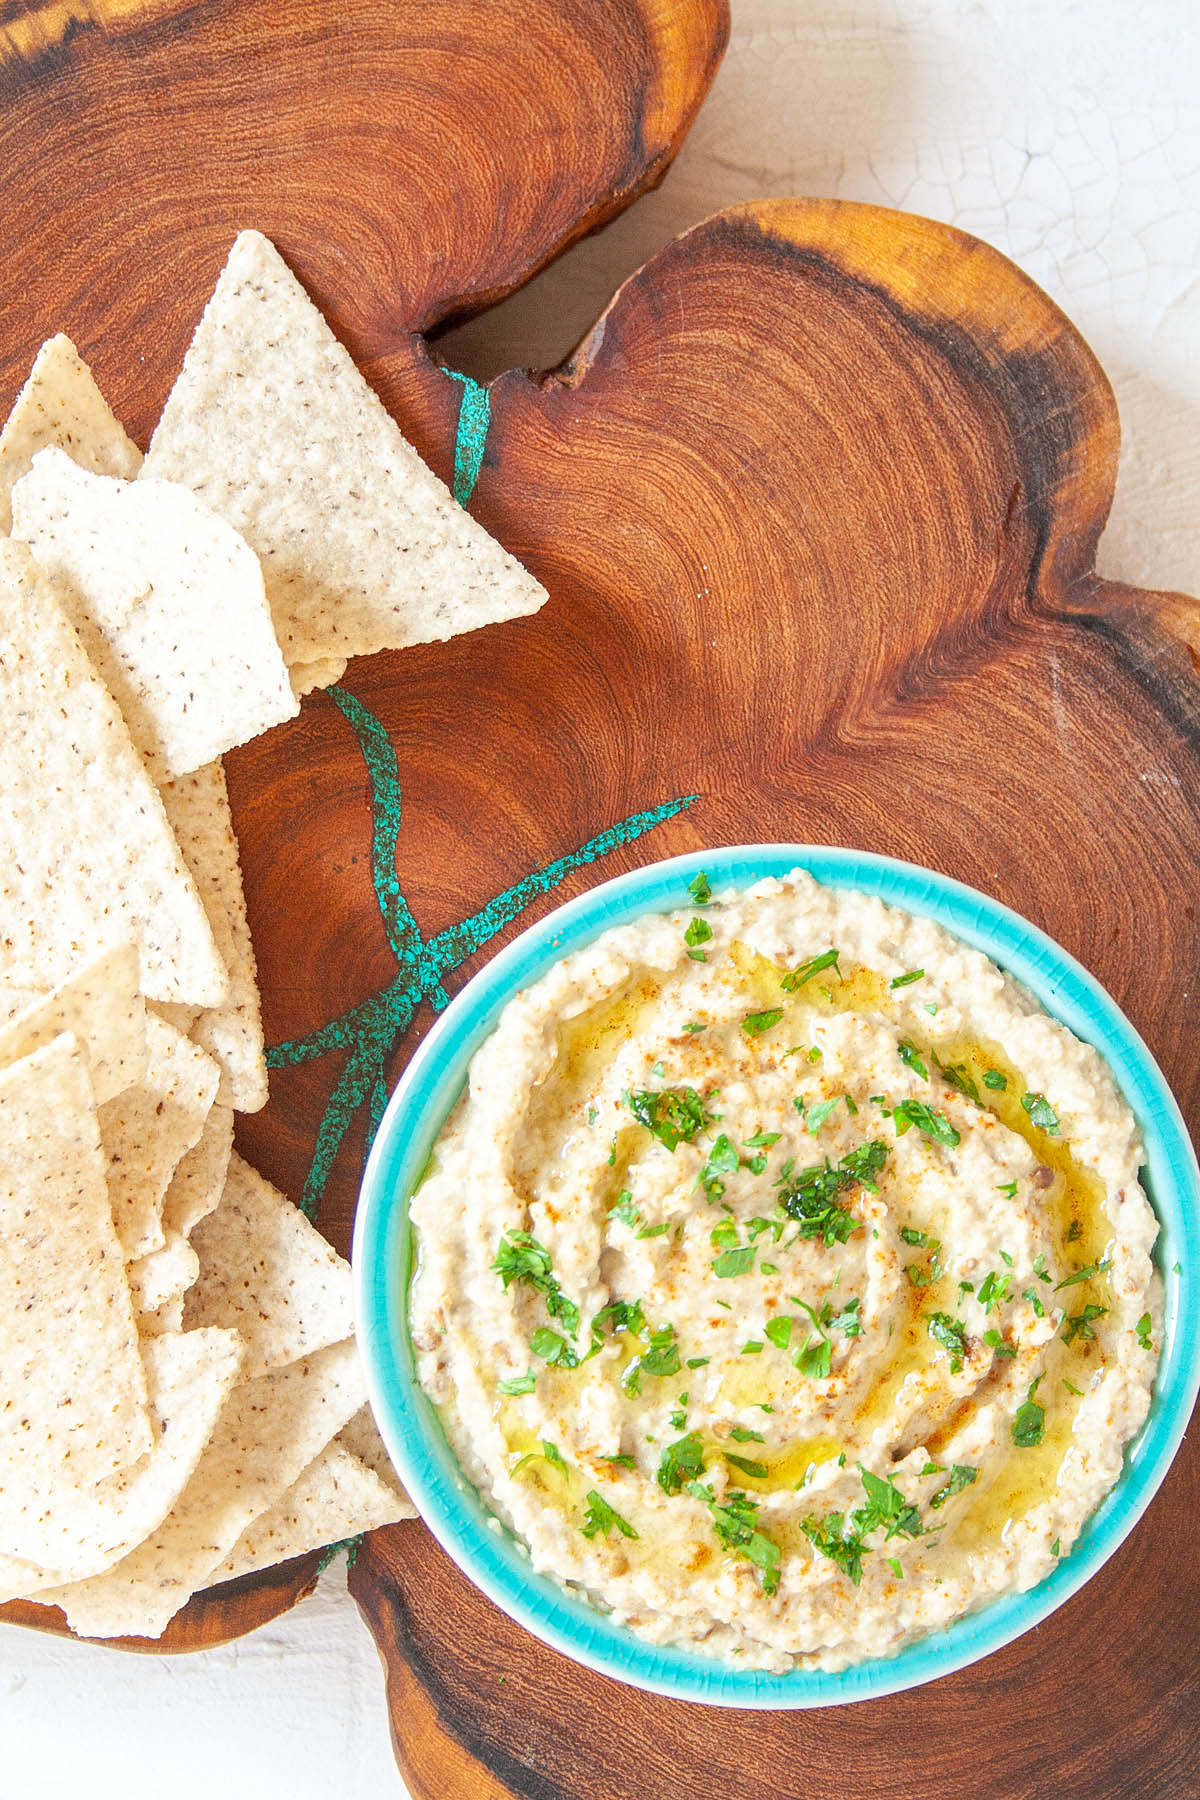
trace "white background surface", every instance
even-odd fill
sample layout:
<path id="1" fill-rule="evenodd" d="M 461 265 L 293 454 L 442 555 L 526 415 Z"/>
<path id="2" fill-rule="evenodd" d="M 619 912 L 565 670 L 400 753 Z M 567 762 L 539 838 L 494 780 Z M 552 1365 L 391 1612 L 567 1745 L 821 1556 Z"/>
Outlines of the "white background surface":
<path id="1" fill-rule="evenodd" d="M 674 234 L 736 200 L 794 192 L 880 202 L 950 221 L 1004 249 L 1060 303 L 1094 346 L 1116 389 L 1126 435 L 1116 505 L 1101 553 L 1102 572 L 1149 586 L 1200 589 L 1200 0 L 734 0 L 734 37 L 714 90 L 664 186 L 497 311 L 444 339 L 438 353 L 450 364 L 484 378 L 509 365 L 552 365 L 582 334 L 622 279 Z M 131 1657 L 0 1626 L 0 1800 L 86 1795 L 88 1800 L 258 1800 L 403 1799 L 388 1740 L 381 1668 L 338 1567 L 327 1572 L 313 1600 L 237 1644 L 185 1659 Z"/>

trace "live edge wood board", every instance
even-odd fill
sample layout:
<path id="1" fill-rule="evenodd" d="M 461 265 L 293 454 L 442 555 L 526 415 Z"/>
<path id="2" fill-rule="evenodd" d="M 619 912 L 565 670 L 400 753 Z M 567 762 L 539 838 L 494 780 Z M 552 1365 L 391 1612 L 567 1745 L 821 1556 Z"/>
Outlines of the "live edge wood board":
<path id="1" fill-rule="evenodd" d="M 996 252 L 946 227 L 870 208 L 787 199 L 726 212 L 670 245 L 629 282 L 561 370 L 500 376 L 472 511 L 548 585 L 551 602 L 533 619 L 351 666 L 343 683 L 379 717 L 397 751 L 404 809 L 396 870 L 426 937 L 630 813 L 693 794 L 692 806 L 605 860 L 603 873 L 701 845 L 772 839 L 852 844 L 924 862 L 984 888 L 1049 930 L 1111 989 L 1161 1061 L 1193 1129 L 1200 1120 L 1196 887 L 1200 856 L 1200 626 L 1194 601 L 1098 580 L 1093 559 L 1115 481 L 1118 429 L 1113 396 L 1092 355 L 1049 300 Z M 0 9 L 0 160 L 7 215 L 0 275 L 0 408 L 15 393 L 42 338 L 69 330 L 132 431 L 144 444 L 235 229 L 252 223 L 274 237 L 430 464 L 449 478 L 461 388 L 440 369 L 427 335 L 437 323 L 489 304 L 662 176 L 708 87 L 729 30 L 724 0 L 305 0 L 17 2 Z M 384 1656 L 397 1759 L 417 1800 L 674 1800 L 701 1790 L 727 1800 L 910 1800 L 916 1793 L 1188 1798 L 1200 1793 L 1195 1617 L 1200 1613 L 1200 1449 L 1191 1441 L 1143 1523 L 1101 1575 L 1038 1631 L 983 1664 L 898 1698 L 797 1716 L 714 1713 L 628 1691 L 545 1650 L 477 1595 L 418 1524 L 375 1534 L 361 1550 L 350 1584 Z M 366 771 L 342 713 L 318 695 L 295 721 L 227 759 L 271 1042 L 309 1032 L 387 983 L 394 973 L 371 887 Z M 301 1189 L 338 1058 L 274 1073 L 270 1106 L 239 1129 L 244 1152 L 294 1197 Z M 309 1591 L 314 1557 L 198 1597 L 171 1626 L 166 1647 L 183 1651 L 239 1635 Z M 362 1154 L 361 1131 L 343 1145 L 319 1222 L 346 1248 Z M 426 1005 L 392 1057 L 393 1079 L 431 1015 Z M 45 1627 L 44 1609 L 11 1605 L 0 1617 Z M 594 878 L 581 870 L 538 909 Z"/>

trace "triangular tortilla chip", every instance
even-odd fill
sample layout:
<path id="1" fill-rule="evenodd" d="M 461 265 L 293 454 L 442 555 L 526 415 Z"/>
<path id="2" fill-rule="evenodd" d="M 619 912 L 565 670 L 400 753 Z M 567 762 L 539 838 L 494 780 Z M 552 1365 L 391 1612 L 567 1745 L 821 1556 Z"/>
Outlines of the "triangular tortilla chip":
<path id="1" fill-rule="evenodd" d="M 186 1238 L 175 1232 L 164 1232 L 164 1243 L 162 1247 L 129 1264 L 127 1273 L 139 1331 L 144 1331 L 142 1315 L 156 1312 L 173 1299 L 182 1298 L 195 1280 L 199 1270 L 199 1259 Z"/>
<path id="2" fill-rule="evenodd" d="M 245 1113 L 259 1110 L 268 1100 L 268 1082 L 255 958 L 248 925 L 237 844 L 222 765 L 218 761 L 160 786 L 165 810 L 205 906 L 219 951 L 230 975 L 230 993 L 224 1005 L 178 1025 L 215 1058 L 223 1071 L 219 1099 Z"/>
<path id="3" fill-rule="evenodd" d="M 47 991 L 77 972 L 99 953 L 131 940 L 139 946 L 141 990 L 148 998 L 209 1006 L 223 1003 L 229 987 L 199 895 L 166 820 L 165 811 L 114 701 L 91 667 L 78 639 L 24 545 L 0 541 L 0 792 L 0 978 L 21 986 Z"/>
<path id="4" fill-rule="evenodd" d="M 416 1516 L 416 1511 L 399 1479 L 377 1428 L 370 1407 L 366 1406 L 353 1417 L 338 1435 L 337 1442 L 349 1450 L 401 1499 L 410 1510 L 401 1516 Z"/>
<path id="5" fill-rule="evenodd" d="M 35 997 L 26 990 L 0 988 L 0 1014 L 6 1021 L 0 1028 L 0 1066 L 18 1060 L 66 1030 L 73 1034 L 87 1062 L 94 1099 L 98 1105 L 118 1094 L 143 1075 L 147 1062 L 144 1001 L 137 991 L 139 969 L 136 947 L 128 943 L 103 952 L 45 996 Z"/>
<path id="6" fill-rule="evenodd" d="M 212 1574 L 212 1582 L 226 1581 L 363 1533 L 416 1516 L 411 1504 L 398 1498 L 370 1469 L 335 1440 L 308 1467 L 275 1504 L 248 1527 L 228 1557 Z"/>
<path id="7" fill-rule="evenodd" d="M 219 1070 L 211 1057 L 153 1012 L 146 1019 L 147 1069 L 141 1080 L 99 1108 L 101 1136 L 108 1159 L 108 1189 L 115 1226 L 126 1259 L 132 1261 L 164 1247 L 162 1212 L 165 1193 L 180 1162 L 200 1138 L 219 1086 Z"/>
<path id="8" fill-rule="evenodd" d="M 176 1169 L 163 1201 L 162 1218 L 164 1232 L 189 1236 L 196 1224 L 216 1208 L 224 1191 L 233 1138 L 233 1110 L 219 1102 L 209 1112 L 200 1138 Z"/>
<path id="9" fill-rule="evenodd" d="M 0 1073 L 0 1365 L 0 1542 L 6 1553 L 50 1568 L 39 1536 L 40 1522 L 66 1491 L 87 1489 L 148 1453 L 152 1442 L 145 1377 L 122 1255 L 109 1207 L 98 1125 L 85 1063 L 71 1035 L 65 1034 Z"/>
<path id="10" fill-rule="evenodd" d="M 88 369 L 69 338 L 60 334 L 42 345 L 29 376 L 0 435 L 0 537 L 11 531 L 10 498 L 13 486 L 27 472 L 37 451 L 50 446 L 59 446 L 78 464 L 100 474 L 132 479 L 141 463 L 141 454 L 114 417 Z"/>
<path id="11" fill-rule="evenodd" d="M 261 559 L 275 627 L 289 667 L 435 640 L 535 611 L 547 598 L 541 586 L 470 517 L 419 458 L 269 241 L 254 231 L 238 236 L 169 397 L 139 478 L 165 478 L 189 486 L 240 531 Z"/>
<path id="12" fill-rule="evenodd" d="M 158 1337 L 143 1342 L 152 1428 L 152 1448 L 135 1465 L 88 1490 L 66 1492 L 71 1504 L 59 1507 L 55 1517 L 44 1522 L 40 1541 L 44 1559 L 37 1579 L 0 1568 L 0 1599 L 25 1596 L 69 1580 L 91 1578 L 118 1562 L 160 1525 L 181 1495 L 215 1429 L 223 1407 L 237 1380 L 242 1347 L 236 1334 L 215 1330 Z"/>
<path id="13" fill-rule="evenodd" d="M 354 1343 L 348 1341 L 254 1381 L 242 1382 L 231 1393 L 210 1442 L 175 1509 L 151 1535 L 119 1563 L 95 1579 L 42 1593 L 41 1600 L 64 1607 L 72 1628 L 82 1636 L 159 1635 L 193 1592 L 207 1583 L 249 1525 L 277 1501 L 365 1399 L 365 1382 Z"/>
<path id="14" fill-rule="evenodd" d="M 13 537 L 25 540 L 56 586 L 91 660 L 122 709 L 132 735 L 156 780 L 190 772 L 287 718 L 299 710 L 272 626 L 257 558 L 238 534 L 185 487 L 158 481 L 125 482 L 80 470 L 61 449 L 43 449 L 12 493 Z"/>
<path id="15" fill-rule="evenodd" d="M 239 1329 L 248 1344 L 244 1372 L 249 1379 L 346 1337 L 353 1329 L 350 1265 L 338 1255 L 302 1213 L 235 1152 L 230 1159 L 225 1192 L 217 1209 L 195 1227 L 190 1239 L 200 1258 L 200 1273 L 185 1299 L 186 1326 L 217 1325 Z"/>

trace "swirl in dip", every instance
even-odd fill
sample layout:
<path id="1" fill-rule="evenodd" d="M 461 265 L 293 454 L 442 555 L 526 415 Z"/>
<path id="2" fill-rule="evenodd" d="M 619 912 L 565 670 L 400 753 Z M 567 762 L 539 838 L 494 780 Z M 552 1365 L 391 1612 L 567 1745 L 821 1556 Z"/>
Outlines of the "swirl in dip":
<path id="1" fill-rule="evenodd" d="M 418 1251 L 410 1303 L 419 1374 L 466 1474 L 527 1547 L 532 1561 L 646 1638 L 772 1670 L 829 1668 L 890 1652 L 1004 1592 L 1027 1589 L 1048 1574 L 1121 1471 L 1123 1448 L 1147 1415 L 1161 1328 L 1161 1287 L 1149 1257 L 1158 1227 L 1140 1185 L 1137 1126 L 1099 1055 L 1043 1012 L 1026 989 L 933 923 L 796 873 L 713 898 L 701 876 L 685 909 L 613 929 L 512 1000 L 482 1048 L 410 1207 Z"/>

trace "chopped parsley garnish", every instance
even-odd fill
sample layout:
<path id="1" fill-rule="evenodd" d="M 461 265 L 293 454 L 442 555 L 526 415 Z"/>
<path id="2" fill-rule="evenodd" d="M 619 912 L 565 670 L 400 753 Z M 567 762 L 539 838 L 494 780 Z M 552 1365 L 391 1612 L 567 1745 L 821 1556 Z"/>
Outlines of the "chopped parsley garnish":
<path id="1" fill-rule="evenodd" d="M 597 1345 L 601 1342 L 604 1330 L 609 1329 L 613 1335 L 626 1331 L 644 1338 L 649 1336 L 649 1328 L 640 1301 L 615 1300 L 609 1303 L 594 1316 L 591 1325 L 591 1334 Z"/>
<path id="2" fill-rule="evenodd" d="M 819 1046 L 814 1045 L 809 1048 L 807 1055 L 807 1061 L 810 1063 L 816 1063 L 822 1060 L 822 1052 Z"/>
<path id="3" fill-rule="evenodd" d="M 740 1491 L 728 1492 L 722 1502 L 715 1501 L 712 1488 L 693 1480 L 688 1487 L 688 1492 L 708 1506 L 716 1535 L 723 1545 L 754 1564 L 759 1571 L 763 1592 L 771 1596 L 778 1590 L 781 1555 L 779 1545 L 755 1525 L 758 1500 Z"/>
<path id="4" fill-rule="evenodd" d="M 985 1070 L 982 1077 L 985 1088 L 994 1091 L 1005 1091 L 1008 1085 L 1007 1078 L 999 1071 L 993 1068 Z"/>
<path id="5" fill-rule="evenodd" d="M 826 1157 L 824 1165 L 815 1165 L 797 1173 L 787 1164 L 777 1183 L 780 1204 L 787 1215 L 798 1222 L 800 1238 L 822 1237 L 827 1246 L 845 1242 L 860 1224 L 845 1208 L 836 1203 L 839 1196 L 859 1184 L 877 1192 L 874 1178 L 882 1171 L 888 1155 L 886 1143 L 875 1141 L 860 1145 L 833 1166 Z"/>
<path id="6" fill-rule="evenodd" d="M 565 1337 L 548 1327 L 539 1327 L 533 1334 L 530 1346 L 533 1353 L 546 1361 L 548 1365 L 573 1368 L 578 1366 L 578 1356 Z"/>
<path id="7" fill-rule="evenodd" d="M 911 1069 L 924 1080 L 929 1079 L 927 1066 L 921 1059 L 916 1046 L 911 1040 L 901 1039 L 898 1045 L 898 1053 L 903 1064 Z"/>
<path id="8" fill-rule="evenodd" d="M 893 991 L 907 986 L 922 978 L 925 972 L 923 968 L 919 968 L 892 979 L 889 983 L 889 988 Z"/>
<path id="9" fill-rule="evenodd" d="M 654 1226 L 646 1225 L 637 1231 L 636 1236 L 639 1240 L 655 1238 L 666 1234 L 670 1229 L 670 1222 L 663 1222 Z"/>
<path id="10" fill-rule="evenodd" d="M 1017 1192 L 1018 1182 L 1014 1180 L 1007 1183 L 1000 1183 L 996 1184 L 997 1188 L 1006 1198 L 1010 1199 L 1014 1198 Z"/>
<path id="11" fill-rule="evenodd" d="M 705 871 L 699 871 L 688 886 L 688 891 L 697 906 L 704 907 L 710 905 L 712 896 L 711 888 Z"/>
<path id="12" fill-rule="evenodd" d="M 780 1268 L 772 1262 L 763 1261 L 760 1265 L 760 1272 L 767 1275 L 777 1274 Z"/>
<path id="13" fill-rule="evenodd" d="M 636 1121 L 645 1127 L 672 1153 L 680 1142 L 692 1142 L 699 1133 L 713 1118 L 700 1094 L 689 1086 L 653 1091 L 642 1091 L 628 1095 L 627 1103 Z"/>
<path id="14" fill-rule="evenodd" d="M 884 1527 L 887 1539 L 899 1534 L 915 1537 L 923 1534 L 918 1507 L 907 1500 L 891 1480 L 874 1474 L 859 1462 L 857 1466 L 867 1497 L 866 1503 L 852 1514 L 853 1523 L 864 1538 L 877 1527 Z"/>
<path id="15" fill-rule="evenodd" d="M 993 1306 L 1000 1306 L 1008 1297 L 1012 1277 L 1008 1274 L 1000 1275 L 994 1271 L 989 1271 L 978 1288 L 977 1299 L 987 1313 L 991 1311 Z"/>
<path id="16" fill-rule="evenodd" d="M 747 1036 L 759 1036 L 771 1029 L 780 1022 L 783 1016 L 783 1008 L 773 1008 L 745 1016 L 741 1022 L 741 1029 Z"/>
<path id="17" fill-rule="evenodd" d="M 777 1142 L 782 1134 L 778 1132 L 771 1132 L 761 1129 L 751 1137 L 743 1141 L 743 1148 L 769 1148 Z"/>
<path id="18" fill-rule="evenodd" d="M 731 1429 L 731 1435 L 735 1441 L 742 1443 L 747 1442 L 765 1443 L 764 1434 L 745 1428 L 736 1426 Z"/>
<path id="19" fill-rule="evenodd" d="M 907 1099 L 896 1103 L 892 1114 L 897 1136 L 902 1136 L 912 1127 L 919 1129 L 924 1136 L 943 1145 L 954 1147 L 961 1143 L 960 1134 L 950 1123 L 943 1114 L 935 1112 L 924 1102 Z"/>
<path id="20" fill-rule="evenodd" d="M 1017 1447 L 1035 1447 L 1043 1441 L 1045 1426 L 1045 1410 L 1035 1399 L 1036 1390 L 1042 1379 L 1040 1375 L 1034 1380 L 1029 1389 L 1027 1398 L 1021 1405 L 1014 1416 L 1011 1429 L 1012 1440 Z"/>
<path id="21" fill-rule="evenodd" d="M 1030 1302 L 1036 1317 L 1040 1319 L 1045 1316 L 1045 1308 L 1040 1297 L 1034 1289 L 1030 1287 L 1022 1291 L 1022 1297 Z"/>
<path id="22" fill-rule="evenodd" d="M 548 1440 L 542 1439 L 542 1446 L 543 1453 L 552 1466 L 564 1474 L 569 1474 L 568 1465 L 561 1452 L 555 1444 Z"/>
<path id="23" fill-rule="evenodd" d="M 744 1355 L 761 1353 L 764 1347 L 763 1342 L 758 1340 L 749 1340 L 742 1346 L 740 1354 Z"/>
<path id="24" fill-rule="evenodd" d="M 806 1129 L 809 1134 L 815 1137 L 818 1133 L 820 1127 L 830 1116 L 835 1110 L 839 1102 L 839 1096 L 816 1103 L 807 1110 Z"/>
<path id="25" fill-rule="evenodd" d="M 800 1374 L 810 1379 L 826 1379 L 830 1375 L 831 1367 L 832 1344 L 825 1337 L 810 1336 L 808 1343 L 794 1356 L 793 1362 Z"/>
<path id="26" fill-rule="evenodd" d="M 598 1115 L 598 1109 L 594 1104 L 588 1107 L 587 1118 L 588 1127 L 595 1125 Z"/>
<path id="27" fill-rule="evenodd" d="M 1082 1225 L 1078 1219 L 1072 1219 L 1068 1228 L 1066 1236 L 1066 1240 L 1068 1243 L 1076 1241 L 1082 1236 Z"/>
<path id="28" fill-rule="evenodd" d="M 884 1558 L 885 1563 L 897 1579 L 903 1579 L 903 1569 L 901 1564 L 899 1558 L 892 1556 Z"/>
<path id="29" fill-rule="evenodd" d="M 851 1523 L 839 1512 L 832 1512 L 820 1520 L 810 1517 L 801 1521 L 801 1528 L 819 1553 L 835 1563 L 856 1587 L 861 1583 L 862 1559 L 866 1547 Z"/>
<path id="30" fill-rule="evenodd" d="M 686 1366 L 690 1369 L 694 1369 L 705 1366 L 711 1361 L 711 1357 L 705 1356 L 689 1358 Z"/>
<path id="31" fill-rule="evenodd" d="M 685 1485 L 696 1479 L 704 1471 L 704 1458 L 699 1432 L 692 1432 L 668 1446 L 662 1456 L 657 1474 L 657 1482 L 666 1494 L 673 1496 L 679 1494 Z"/>
<path id="32" fill-rule="evenodd" d="M 788 1349 L 793 1326 L 795 1322 L 790 1314 L 769 1319 L 764 1327 L 766 1338 L 777 1348 L 784 1351 Z"/>
<path id="33" fill-rule="evenodd" d="M 817 974 L 830 967 L 838 968 L 839 951 L 831 948 L 801 964 L 783 976 L 780 985 L 786 992 L 795 992 Z"/>
<path id="34" fill-rule="evenodd" d="M 948 1085 L 965 1096 L 977 1105 L 981 1105 L 977 1086 L 963 1063 L 951 1065 L 944 1064 L 939 1061 L 938 1066 L 941 1075 Z"/>
<path id="35" fill-rule="evenodd" d="M 1042 1281 L 1048 1284 L 1052 1282 L 1053 1278 L 1052 1274 L 1046 1267 L 1044 1254 L 1040 1252 L 1035 1256 L 1032 1267 L 1034 1274 Z"/>
<path id="36" fill-rule="evenodd" d="M 721 1177 L 737 1170 L 739 1163 L 738 1152 L 728 1136 L 722 1132 L 717 1138 L 711 1148 L 698 1178 L 698 1182 L 710 1204 L 714 1204 L 724 1196 L 725 1184 Z"/>
<path id="37" fill-rule="evenodd" d="M 685 1024 L 683 1027 L 684 1032 L 690 1034 L 697 1034 L 703 1031 L 706 1027 L 705 1023 L 700 1021 L 692 1021 Z"/>
<path id="38" fill-rule="evenodd" d="M 826 1316 L 830 1310 L 829 1302 L 822 1310 L 822 1322 L 830 1329 L 839 1331 L 848 1337 L 858 1336 L 862 1329 L 859 1298 L 853 1297 L 847 1300 L 842 1310 L 831 1316 Z"/>
<path id="39" fill-rule="evenodd" d="M 586 1538 L 591 1539 L 600 1534 L 607 1536 L 615 1527 L 626 1539 L 636 1539 L 639 1533 L 595 1490 L 590 1490 L 586 1497 L 587 1506 L 584 1523 L 579 1527 Z"/>
<path id="40" fill-rule="evenodd" d="M 627 1394 L 635 1395 L 641 1393 L 640 1382 L 642 1374 L 658 1378 L 678 1373 L 682 1366 L 673 1326 L 669 1324 L 650 1332 L 647 1349 L 627 1365 L 621 1379 L 621 1386 Z"/>
<path id="41" fill-rule="evenodd" d="M 905 1244 L 916 1247 L 928 1247 L 930 1240 L 927 1233 L 908 1226 L 900 1227 L 899 1236 Z"/>
<path id="42" fill-rule="evenodd" d="M 509 1378 L 501 1379 L 498 1384 L 499 1392 L 505 1395 L 518 1396 L 534 1392 L 536 1388 L 537 1376 L 532 1369 L 525 1374 Z"/>
<path id="43" fill-rule="evenodd" d="M 1021 1096 L 1021 1104 L 1033 1124 L 1052 1136 L 1060 1135 L 1060 1125 L 1057 1115 L 1043 1093 L 1028 1091 Z"/>
<path id="44" fill-rule="evenodd" d="M 766 1478 L 768 1471 L 767 1466 L 762 1462 L 747 1458 L 741 1457 L 730 1452 L 723 1452 L 724 1460 L 743 1474 L 753 1478 L 762 1479 Z"/>
<path id="45" fill-rule="evenodd" d="M 638 1229 L 642 1222 L 640 1214 L 633 1203 L 630 1189 L 625 1189 L 620 1192 L 617 1202 L 608 1210 L 607 1217 L 617 1219 L 631 1229 Z"/>
<path id="46" fill-rule="evenodd" d="M 1098 1263 L 1083 1266 L 1076 1270 L 1055 1285 L 1054 1291 L 1057 1292 L 1064 1288 L 1083 1283 L 1092 1279 L 1099 1273 L 1103 1272 L 1110 1266 L 1105 1259 Z"/>
<path id="47" fill-rule="evenodd" d="M 930 1498 L 929 1505 L 935 1509 L 939 1508 L 974 1482 L 977 1478 L 979 1471 L 976 1467 L 955 1464 L 951 1469 L 949 1481 Z"/>
<path id="48" fill-rule="evenodd" d="M 951 1373 L 958 1373 L 962 1366 L 962 1360 L 966 1353 L 966 1329 L 964 1324 L 944 1312 L 936 1312 L 927 1316 L 927 1330 L 930 1336 L 951 1353 Z"/>
<path id="49" fill-rule="evenodd" d="M 984 1331 L 984 1341 L 994 1352 L 999 1359 L 1010 1359 L 1016 1357 L 1016 1348 L 1005 1341 L 998 1329 L 992 1328 Z"/>
<path id="50" fill-rule="evenodd" d="M 1061 1554 L 1061 1540 L 1057 1536 L 1050 1547 L 1051 1554 L 1058 1558 Z"/>
<path id="51" fill-rule="evenodd" d="M 1108 1309 L 1089 1302 L 1079 1314 L 1066 1317 L 1063 1324 L 1062 1337 L 1067 1344 L 1074 1342 L 1077 1337 L 1087 1341 L 1095 1339 L 1094 1321 L 1105 1315 Z"/>
<path id="52" fill-rule="evenodd" d="M 684 940 L 690 951 L 697 951 L 700 946 L 710 941 L 713 935 L 711 925 L 697 915 L 689 923 L 684 933 Z M 706 959 L 702 951 L 694 960 Z"/>
<path id="53" fill-rule="evenodd" d="M 1148 1351 L 1153 1349 L 1151 1337 L 1152 1321 L 1150 1314 L 1147 1310 L 1138 1320 L 1135 1329 L 1138 1342 L 1141 1348 Z"/>
<path id="54" fill-rule="evenodd" d="M 724 1250 L 714 1261 L 712 1266 L 714 1275 L 719 1278 L 733 1278 L 747 1273 L 752 1270 L 757 1252 L 753 1244 Z"/>
<path id="55" fill-rule="evenodd" d="M 1077 1387 L 1067 1378 L 1063 1376 L 1063 1386 L 1075 1397 L 1082 1397 L 1082 1391 Z"/>
<path id="56" fill-rule="evenodd" d="M 551 1255 L 529 1233 L 509 1228 L 501 1239 L 491 1268 L 500 1275 L 506 1293 L 514 1281 L 529 1285 L 544 1296 L 548 1316 L 559 1321 L 572 1337 L 579 1328 L 579 1307 L 563 1293 L 553 1273 Z M 576 1364 L 557 1355 L 554 1360 L 562 1362 L 562 1367 Z M 565 1341 L 560 1339 L 565 1353 L 575 1356 Z M 546 1354 L 536 1350 L 536 1336 L 533 1344 L 537 1354 Z"/>

